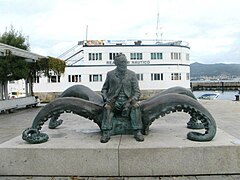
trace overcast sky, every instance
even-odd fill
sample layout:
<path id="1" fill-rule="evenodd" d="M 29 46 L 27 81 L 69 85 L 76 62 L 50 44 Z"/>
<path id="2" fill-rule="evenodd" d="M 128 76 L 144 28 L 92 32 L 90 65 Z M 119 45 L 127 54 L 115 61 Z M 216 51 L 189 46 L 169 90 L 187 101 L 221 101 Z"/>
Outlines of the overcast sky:
<path id="1" fill-rule="evenodd" d="M 25 36 L 29 36 L 29 40 L 31 51 L 39 54 L 57 57 L 68 49 L 77 44 L 77 42 L 86 38 L 86 27 L 88 24 L 88 39 L 108 40 L 109 39 L 156 39 L 157 15 L 159 11 L 159 34 L 162 34 L 162 39 L 171 40 L 180 40 L 187 41 L 191 48 L 190 54 L 191 62 L 210 63 L 240 63 L 240 0 L 0 0 L 0 31 L 1 35 L 11 24 L 17 30 L 22 32 Z"/>

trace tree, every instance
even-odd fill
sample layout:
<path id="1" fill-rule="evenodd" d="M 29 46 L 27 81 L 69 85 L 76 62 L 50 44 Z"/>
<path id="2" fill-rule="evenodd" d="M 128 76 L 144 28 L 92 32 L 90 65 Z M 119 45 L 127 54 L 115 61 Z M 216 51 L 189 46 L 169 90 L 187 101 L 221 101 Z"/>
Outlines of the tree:
<path id="1" fill-rule="evenodd" d="M 42 74 L 47 77 L 49 77 L 51 76 L 51 72 L 53 72 L 58 75 L 64 73 L 65 71 L 66 64 L 65 61 L 55 58 L 49 56 L 45 58 L 43 58 L 39 60 L 34 63 L 28 63 L 28 67 L 30 70 L 28 75 L 27 82 L 29 82 L 31 84 L 30 89 L 30 94 L 33 95 L 33 88 L 32 84 L 37 77 L 37 76 L 41 76 Z"/>
<path id="2" fill-rule="evenodd" d="M 0 42 L 5 44 L 19 48 L 25 50 L 30 50 L 30 46 L 28 41 L 28 37 L 23 35 L 22 33 L 15 30 L 11 24 L 10 29 L 8 32 L 7 27 L 5 31 L 1 36 L 0 34 Z"/>
<path id="3" fill-rule="evenodd" d="M 29 68 L 27 66 L 27 62 L 22 58 L 13 56 L 11 53 L 6 56 L 7 57 L 2 57 L 0 61 L 0 81 L 2 82 L 7 81 L 18 80 L 23 78 L 27 78 L 29 72 Z"/>
<path id="4" fill-rule="evenodd" d="M 58 74 L 64 73 L 65 67 L 66 66 L 65 62 L 59 59 L 51 57 L 44 58 L 35 62 L 26 62 L 24 58 L 16 56 L 14 56 L 10 51 L 6 53 L 6 56 L 2 57 L 0 55 L 0 99 L 8 99 L 8 91 L 7 87 L 8 81 L 23 79 L 25 79 L 26 83 L 30 83 L 30 95 L 33 95 L 33 82 L 37 75 L 42 73 L 47 76 L 50 76 L 50 71 L 54 71 L 57 75 Z M 28 42 L 28 37 L 23 35 L 22 33 L 17 31 L 12 26 L 8 32 L 7 30 L 1 35 L 0 33 L 0 43 L 2 43 L 19 48 L 25 50 L 30 50 L 30 46 Z"/>
<path id="5" fill-rule="evenodd" d="M 0 62 L 0 99 L 7 99 L 8 97 L 8 91 L 7 87 L 8 81 L 22 79 L 22 78 L 26 78 L 29 73 L 29 69 L 27 68 L 27 64 L 25 60 L 24 59 L 20 57 L 15 57 L 9 50 L 6 54 L 6 56 L 5 57 L 1 57 Z M 0 36 L 0 42 L 9 45 L 16 47 L 21 49 L 28 50 L 29 48 L 28 38 L 23 35 L 22 33 L 17 31 L 11 26 L 10 30 L 8 32 L 7 30 L 1 35 Z"/>

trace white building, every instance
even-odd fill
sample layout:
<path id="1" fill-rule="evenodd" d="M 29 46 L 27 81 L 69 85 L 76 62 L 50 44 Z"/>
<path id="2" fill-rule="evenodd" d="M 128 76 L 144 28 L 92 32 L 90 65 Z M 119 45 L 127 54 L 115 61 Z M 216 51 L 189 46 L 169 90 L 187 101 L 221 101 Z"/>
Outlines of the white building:
<path id="1" fill-rule="evenodd" d="M 181 86 L 186 88 L 190 88 L 190 65 L 189 54 L 190 48 L 187 43 L 180 41 L 157 42 L 150 40 L 141 40 L 143 41 L 135 40 L 115 40 L 99 41 L 96 40 L 92 41 L 82 41 L 59 57 L 67 62 L 67 66 L 64 74 L 60 76 L 52 75 L 52 78 L 42 77 L 38 78 L 34 84 L 34 93 L 62 92 L 70 86 L 78 84 L 83 84 L 95 91 L 100 91 L 105 80 L 107 72 L 114 69 L 116 67 L 113 63 L 114 56 L 119 53 L 125 54 L 129 62 L 128 65 L 128 69 L 133 70 L 138 76 L 140 88 L 142 90 L 163 90 L 175 86 Z"/>

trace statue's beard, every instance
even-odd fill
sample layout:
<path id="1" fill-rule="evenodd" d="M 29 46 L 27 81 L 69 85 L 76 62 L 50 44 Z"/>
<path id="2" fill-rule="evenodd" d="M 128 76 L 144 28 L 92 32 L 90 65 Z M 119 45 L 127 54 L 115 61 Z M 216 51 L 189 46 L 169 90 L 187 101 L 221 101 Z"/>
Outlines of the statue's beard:
<path id="1" fill-rule="evenodd" d="M 126 73 L 126 69 L 118 69 L 117 67 L 117 77 L 120 77 L 118 78 L 123 79 L 124 78 Z"/>
<path id="2" fill-rule="evenodd" d="M 118 72 L 121 74 L 125 74 L 126 70 L 126 68 L 117 68 Z"/>

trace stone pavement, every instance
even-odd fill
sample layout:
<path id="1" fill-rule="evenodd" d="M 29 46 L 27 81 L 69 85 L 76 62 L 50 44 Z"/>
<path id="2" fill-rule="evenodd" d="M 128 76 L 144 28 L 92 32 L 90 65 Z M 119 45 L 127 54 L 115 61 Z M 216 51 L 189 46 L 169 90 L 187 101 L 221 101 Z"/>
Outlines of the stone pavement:
<path id="1" fill-rule="evenodd" d="M 199 101 L 208 109 L 215 119 L 218 127 L 236 138 L 240 139 L 240 121 L 239 123 L 240 117 L 240 102 L 227 100 L 214 100 L 210 101 Z M 25 128 L 30 127 L 33 119 L 36 115 L 39 112 L 40 108 L 34 108 L 30 109 L 24 109 L 18 110 L 14 113 L 8 114 L 0 114 L 0 124 L 1 122 L 0 131 L 0 144 L 13 138 L 20 135 Z M 11 180 L 20 179 L 20 180 L 27 179 L 41 180 L 45 179 L 60 180 L 67 180 L 90 179 L 94 180 L 94 179 L 98 180 L 105 179 L 114 179 L 118 180 L 122 179 L 127 180 L 144 179 L 142 180 L 155 179 L 171 180 L 175 179 L 177 180 L 194 179 L 200 180 L 229 179 L 240 179 L 240 175 L 217 175 L 205 176 L 207 175 L 201 176 L 202 175 L 197 176 L 193 176 L 161 177 L 77 177 L 79 176 L 73 177 L 20 177 L 4 176 L 4 177 L 0 175 L 0 180 L 7 179 Z"/>
<path id="2" fill-rule="evenodd" d="M 162 177 L 81 177 L 77 176 L 65 177 L 35 177 L 31 176 L 25 177 L 16 177 L 10 176 L 4 177 L 0 176 L 0 180 L 238 180 L 240 179 L 240 175 L 218 175 L 204 176 L 198 175 L 200 176 L 180 176 Z"/>

